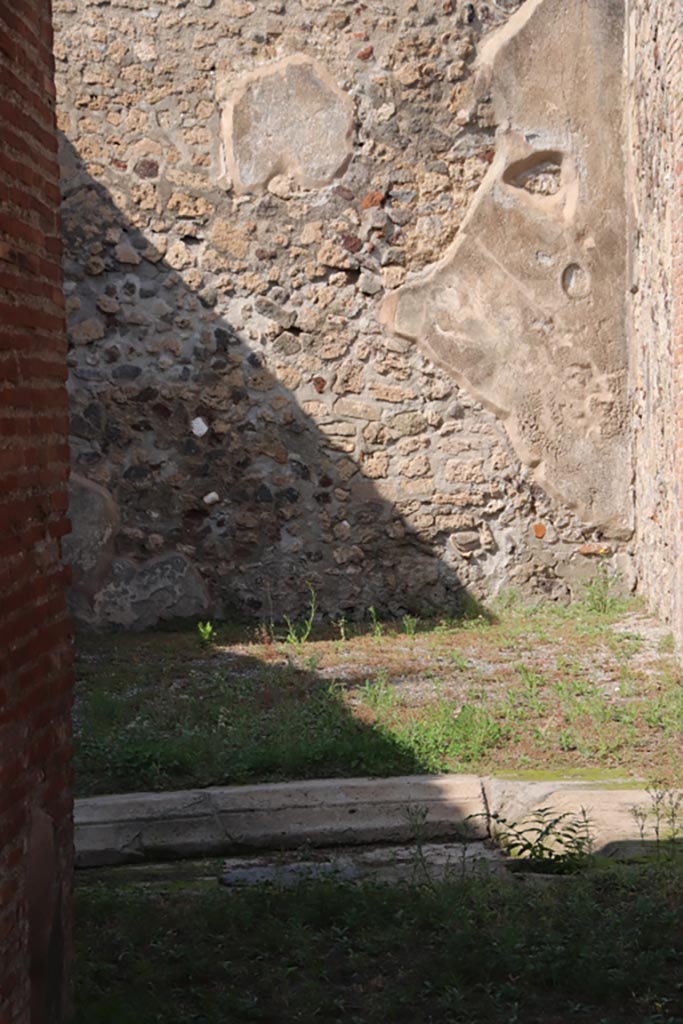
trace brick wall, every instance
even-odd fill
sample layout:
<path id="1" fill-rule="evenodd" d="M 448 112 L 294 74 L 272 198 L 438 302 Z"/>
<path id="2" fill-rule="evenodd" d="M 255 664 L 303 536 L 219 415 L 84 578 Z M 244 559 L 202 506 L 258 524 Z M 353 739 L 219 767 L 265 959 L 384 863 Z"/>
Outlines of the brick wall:
<path id="1" fill-rule="evenodd" d="M 632 405 L 634 421 L 636 519 L 635 545 L 639 585 L 654 610 L 670 622 L 683 645 L 683 476 L 683 298 L 681 186 L 683 182 L 683 117 L 681 95 L 683 87 L 682 9 L 678 0 L 632 0 L 630 7 L 629 56 L 629 117 L 630 163 L 627 187 L 631 204 L 631 251 Z"/>
<path id="2" fill-rule="evenodd" d="M 0 0 L 0 381 L 0 760 L 0 1021 L 4 1024 L 60 1020 L 68 1004 L 69 886 L 72 847 L 70 777 L 71 646 L 60 554 L 61 537 L 66 533 L 67 413 L 58 177 L 56 163 L 51 17 L 49 0 Z"/>

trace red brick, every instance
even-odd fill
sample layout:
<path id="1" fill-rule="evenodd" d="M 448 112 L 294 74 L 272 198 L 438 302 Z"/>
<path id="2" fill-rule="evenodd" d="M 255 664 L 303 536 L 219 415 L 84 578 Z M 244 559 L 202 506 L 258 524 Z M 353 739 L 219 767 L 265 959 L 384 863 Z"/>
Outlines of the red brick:
<path id="1" fill-rule="evenodd" d="M 59 179 L 56 157 L 49 0 L 13 0 L 0 4 L 0 326 L 0 590 L 4 609 L 0 622 L 0 998 L 0 1024 L 28 1024 L 32 1020 L 26 866 L 31 808 L 36 804 L 53 819 L 57 845 L 54 873 L 67 892 L 71 860 L 70 785 L 71 626 L 66 616 L 64 585 L 66 575 L 60 561 L 58 539 L 69 530 L 65 519 L 68 464 L 65 370 L 66 343 L 61 285 L 59 222 Z M 66 906 L 63 915 L 63 950 L 49 968 L 55 977 L 64 974 L 64 1016 L 68 1010 L 71 913 Z"/>

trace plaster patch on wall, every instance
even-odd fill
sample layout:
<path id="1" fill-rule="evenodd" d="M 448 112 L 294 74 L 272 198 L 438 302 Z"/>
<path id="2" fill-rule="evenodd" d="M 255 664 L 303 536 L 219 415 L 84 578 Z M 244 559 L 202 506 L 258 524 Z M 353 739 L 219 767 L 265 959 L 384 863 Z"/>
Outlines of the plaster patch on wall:
<path id="1" fill-rule="evenodd" d="M 223 115 L 223 132 L 228 166 L 236 193 L 263 191 L 275 176 L 288 175 L 303 187 L 317 187 L 327 184 L 344 170 L 352 154 L 353 104 L 349 96 L 341 90 L 321 63 L 302 54 L 296 54 L 246 74 L 237 84 L 230 96 Z"/>
<path id="2" fill-rule="evenodd" d="M 384 318 L 399 335 L 417 342 L 424 352 L 503 419 L 515 449 L 542 486 L 611 536 L 629 536 L 631 471 L 627 435 L 625 305 L 625 241 L 621 118 L 614 113 L 622 109 L 623 6 L 619 0 L 587 0 L 579 5 L 559 0 L 530 0 L 480 50 L 474 96 L 491 102 L 499 125 L 492 164 L 446 257 L 425 275 L 402 288 L 385 302 Z"/>

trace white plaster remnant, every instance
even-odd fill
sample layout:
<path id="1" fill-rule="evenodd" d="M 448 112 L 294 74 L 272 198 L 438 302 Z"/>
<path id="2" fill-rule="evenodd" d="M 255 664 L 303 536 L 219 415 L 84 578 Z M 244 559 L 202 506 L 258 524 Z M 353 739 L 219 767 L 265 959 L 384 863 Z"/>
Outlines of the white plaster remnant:
<path id="1" fill-rule="evenodd" d="M 202 437 L 205 436 L 209 429 L 208 425 L 202 417 L 198 417 L 192 420 L 191 426 L 193 434 L 198 437 Z"/>
<path id="2" fill-rule="evenodd" d="M 321 63 L 300 53 L 249 72 L 240 80 L 228 100 L 223 117 L 223 133 L 228 169 L 236 193 L 264 191 L 273 179 L 292 179 L 301 186 L 309 188 L 321 187 L 342 173 L 350 159 L 352 151 L 353 103 Z M 282 190 L 278 187 L 274 194 L 279 195 Z"/>
<path id="3" fill-rule="evenodd" d="M 382 316 L 397 334 L 412 341 L 503 421 L 516 451 L 541 486 L 610 537 L 627 538 L 631 528 L 627 395 L 628 355 L 624 325 L 625 267 L 623 152 L 620 118 L 614 116 L 622 100 L 623 3 L 619 0 L 586 0 L 579 5 L 559 0 L 530 0 L 480 47 L 469 120 L 482 97 L 490 98 L 498 129 L 491 164 L 448 251 L 437 265 L 387 297 Z"/>

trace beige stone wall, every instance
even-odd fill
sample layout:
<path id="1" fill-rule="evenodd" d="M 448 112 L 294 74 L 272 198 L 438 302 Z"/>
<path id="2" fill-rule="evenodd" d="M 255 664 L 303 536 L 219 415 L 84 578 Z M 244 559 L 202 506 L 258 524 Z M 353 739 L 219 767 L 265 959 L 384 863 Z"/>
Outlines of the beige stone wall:
<path id="1" fill-rule="evenodd" d="M 680 538 L 676 448 L 680 379 L 676 366 L 674 259 L 676 243 L 675 224 L 681 201 L 676 189 L 681 143 L 675 117 L 675 103 L 683 88 L 682 12 L 678 0 L 631 0 L 629 16 L 629 170 L 627 188 L 631 204 L 631 281 L 630 296 L 636 511 L 635 545 L 639 587 L 657 613 L 678 626 L 680 617 Z"/>
<path id="2" fill-rule="evenodd" d="M 330 0 L 55 0 L 60 121 L 63 132 L 63 204 L 71 342 L 74 562 L 77 614 L 86 621 L 145 626 L 161 616 L 246 613 L 263 616 L 299 613 L 313 584 L 323 612 L 359 616 L 372 604 L 386 614 L 456 608 L 467 592 L 484 599 L 509 586 L 565 598 L 593 571 L 597 551 L 620 552 L 620 543 L 578 519 L 569 501 L 549 498 L 510 445 L 503 418 L 486 409 L 410 341 L 383 328 L 378 313 L 385 297 L 445 254 L 496 154 L 496 112 L 489 96 L 471 90 L 479 46 L 521 6 L 517 1 L 412 0 L 364 4 Z"/>

